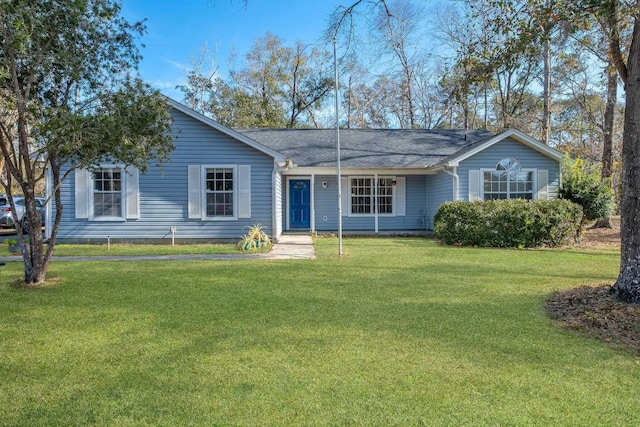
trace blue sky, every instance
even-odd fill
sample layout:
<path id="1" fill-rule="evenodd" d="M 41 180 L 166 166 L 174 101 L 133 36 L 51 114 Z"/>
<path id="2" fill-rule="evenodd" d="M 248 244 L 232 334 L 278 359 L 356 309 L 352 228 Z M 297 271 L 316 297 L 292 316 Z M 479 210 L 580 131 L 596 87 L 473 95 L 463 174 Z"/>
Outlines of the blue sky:
<path id="1" fill-rule="evenodd" d="M 185 69 L 190 63 L 190 56 L 195 56 L 206 42 L 212 50 L 217 50 L 216 57 L 223 72 L 228 55 L 233 47 L 240 56 L 248 51 L 254 39 L 271 32 L 283 39 L 288 46 L 299 40 L 309 44 L 318 41 L 327 25 L 328 16 L 338 5 L 350 5 L 352 0 L 249 0 L 245 9 L 244 0 L 123 0 L 123 15 L 130 21 L 146 19 L 147 33 L 141 40 L 145 47 L 141 50 L 143 57 L 140 67 L 140 72 L 144 80 L 165 94 L 178 100 L 182 99 L 182 93 L 174 89 L 176 85 L 183 83 L 186 75 Z"/>

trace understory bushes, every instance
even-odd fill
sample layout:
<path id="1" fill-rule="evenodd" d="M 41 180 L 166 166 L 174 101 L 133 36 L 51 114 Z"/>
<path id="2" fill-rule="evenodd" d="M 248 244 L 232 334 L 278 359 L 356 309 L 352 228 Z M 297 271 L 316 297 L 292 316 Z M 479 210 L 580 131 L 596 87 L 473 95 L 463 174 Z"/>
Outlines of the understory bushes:
<path id="1" fill-rule="evenodd" d="M 465 202 L 446 202 L 440 207 L 434 218 L 434 226 L 436 237 L 445 243 L 469 246 L 522 248 L 526 247 L 551 246 L 561 245 L 575 237 L 583 211 L 580 206 L 567 200 L 534 200 L 512 199 L 505 200 Z"/>

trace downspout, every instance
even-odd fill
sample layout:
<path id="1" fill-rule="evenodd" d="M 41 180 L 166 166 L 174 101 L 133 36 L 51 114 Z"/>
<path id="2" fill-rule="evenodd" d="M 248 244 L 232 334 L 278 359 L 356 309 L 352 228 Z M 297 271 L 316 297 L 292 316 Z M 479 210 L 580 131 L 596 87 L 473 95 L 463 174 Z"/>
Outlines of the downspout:
<path id="1" fill-rule="evenodd" d="M 451 168 L 451 171 L 446 168 L 447 167 L 443 168 L 443 171 L 453 177 L 453 201 L 455 201 L 459 200 L 458 193 L 459 193 L 458 188 L 459 190 L 459 177 L 457 173 L 457 166 L 456 168 L 455 166 Z"/>
<path id="2" fill-rule="evenodd" d="M 284 209 L 281 202 L 285 199 L 278 200 L 277 195 L 278 193 L 277 188 L 278 188 L 277 184 L 278 174 L 283 171 L 290 169 L 293 164 L 291 160 L 287 159 L 283 166 L 279 166 L 278 162 L 274 162 L 274 168 L 272 172 L 272 229 L 274 234 L 273 238 L 276 242 L 278 241 L 282 231 L 282 222 L 283 214 L 282 212 L 279 219 L 277 214 L 279 208 Z M 282 189 L 283 184 L 281 184 L 281 189 L 280 194 L 284 193 Z M 277 205 L 280 201 L 280 207 Z"/>
<path id="3" fill-rule="evenodd" d="M 428 175 L 424 175 L 425 181 L 425 212 L 424 225 L 425 229 L 429 229 L 429 224 L 430 220 L 429 218 L 430 210 L 429 199 L 430 201 L 429 194 L 429 190 Z"/>

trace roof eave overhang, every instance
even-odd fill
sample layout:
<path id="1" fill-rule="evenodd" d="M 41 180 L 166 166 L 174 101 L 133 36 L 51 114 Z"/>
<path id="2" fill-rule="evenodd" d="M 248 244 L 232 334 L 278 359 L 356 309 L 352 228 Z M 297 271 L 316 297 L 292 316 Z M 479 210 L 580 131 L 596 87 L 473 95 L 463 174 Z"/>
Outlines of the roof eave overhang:
<path id="1" fill-rule="evenodd" d="M 437 171 L 429 167 L 363 167 L 341 166 L 341 175 L 353 175 L 357 174 L 368 175 L 376 174 L 399 175 L 429 175 L 436 174 Z M 285 175 L 336 175 L 336 166 L 297 166 L 282 172 Z"/>

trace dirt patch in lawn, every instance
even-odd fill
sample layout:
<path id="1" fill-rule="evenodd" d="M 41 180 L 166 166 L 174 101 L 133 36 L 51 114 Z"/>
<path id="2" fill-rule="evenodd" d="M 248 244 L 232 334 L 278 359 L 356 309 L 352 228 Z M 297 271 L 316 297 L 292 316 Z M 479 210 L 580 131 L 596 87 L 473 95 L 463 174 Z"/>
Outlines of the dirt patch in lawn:
<path id="1" fill-rule="evenodd" d="M 610 293 L 611 283 L 598 286 L 584 286 L 558 293 L 546 301 L 546 309 L 549 316 L 568 328 L 605 341 L 619 348 L 626 348 L 640 354 L 640 306 L 624 303 L 612 297 Z M 585 230 L 583 238 L 575 247 L 598 249 L 620 249 L 620 241 L 619 216 L 613 219 L 614 229 L 601 228 Z"/>
<path id="2" fill-rule="evenodd" d="M 591 224 L 585 228 L 582 238 L 579 243 L 574 243 L 576 247 L 592 248 L 596 249 L 600 248 L 605 249 L 612 248 L 610 249 L 620 248 L 620 216 L 611 218 L 613 228 L 601 228 L 593 229 Z"/>

